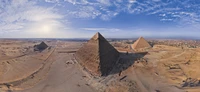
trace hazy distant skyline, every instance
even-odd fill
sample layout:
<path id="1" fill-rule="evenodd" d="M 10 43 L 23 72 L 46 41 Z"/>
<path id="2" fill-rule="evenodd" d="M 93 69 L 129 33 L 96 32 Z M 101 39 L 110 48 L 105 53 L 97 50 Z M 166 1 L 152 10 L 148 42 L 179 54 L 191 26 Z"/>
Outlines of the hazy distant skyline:
<path id="1" fill-rule="evenodd" d="M 200 0 L 0 0 L 0 38 L 89 38 L 98 32 L 109 38 L 136 38 L 140 36 L 152 38 L 175 38 L 179 37 L 194 38 L 200 38 Z"/>

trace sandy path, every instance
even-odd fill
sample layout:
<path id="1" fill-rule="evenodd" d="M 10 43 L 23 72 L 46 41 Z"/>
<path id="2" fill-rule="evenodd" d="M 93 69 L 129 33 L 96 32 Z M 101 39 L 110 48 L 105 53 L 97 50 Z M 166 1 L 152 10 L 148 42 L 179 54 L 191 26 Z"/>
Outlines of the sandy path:
<path id="1" fill-rule="evenodd" d="M 184 51 L 179 54 L 177 54 L 173 56 L 163 59 L 159 60 L 162 61 L 171 59 L 176 58 L 186 53 L 186 51 Z"/>
<path id="2" fill-rule="evenodd" d="M 78 67 L 77 64 L 66 64 L 66 61 L 71 60 L 72 56 L 73 55 L 69 54 L 65 53 L 66 54 L 60 54 L 56 56 L 56 61 L 53 63 L 47 76 L 44 80 L 41 81 L 33 87 L 29 89 L 21 91 L 12 91 L 15 92 L 96 92 L 91 87 L 86 85 L 87 83 L 83 78 L 82 76 L 85 75 L 76 67 Z"/>
<path id="3" fill-rule="evenodd" d="M 145 70 L 145 69 L 138 68 L 136 69 L 135 67 L 134 72 L 135 70 L 135 75 L 136 75 L 138 80 L 136 81 L 140 81 L 137 83 L 141 84 L 140 87 L 146 88 L 144 89 L 149 91 L 147 92 L 184 92 L 183 90 L 179 89 L 172 85 L 170 85 L 164 82 L 163 79 L 159 79 L 161 78 L 154 76 L 156 75 L 151 74 L 151 72 Z"/>
<path id="4" fill-rule="evenodd" d="M 132 80 L 135 80 L 138 85 L 139 86 L 141 91 L 144 92 L 148 92 L 148 91 L 141 82 L 138 77 L 138 76 L 135 71 L 133 67 L 132 70 L 132 76 L 130 76 L 134 79 Z"/>

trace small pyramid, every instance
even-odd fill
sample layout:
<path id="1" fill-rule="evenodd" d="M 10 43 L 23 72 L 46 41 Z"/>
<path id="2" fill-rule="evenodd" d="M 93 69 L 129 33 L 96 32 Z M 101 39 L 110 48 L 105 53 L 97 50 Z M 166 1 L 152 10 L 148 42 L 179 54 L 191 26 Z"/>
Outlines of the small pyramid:
<path id="1" fill-rule="evenodd" d="M 45 49 L 49 46 L 47 44 L 42 41 L 39 45 L 36 45 L 34 46 L 35 50 L 39 50 L 40 51 Z"/>
<path id="2" fill-rule="evenodd" d="M 108 75 L 108 74 L 116 63 L 118 59 L 119 55 L 119 53 L 104 37 L 98 32 L 81 48 L 77 51 L 75 55 L 80 64 L 88 71 L 93 75 L 97 76 L 101 76 Z"/>
<path id="3" fill-rule="evenodd" d="M 152 47 L 151 46 L 143 37 L 140 37 L 140 38 L 136 40 L 137 41 L 133 43 L 131 47 L 134 49 L 148 48 Z"/>

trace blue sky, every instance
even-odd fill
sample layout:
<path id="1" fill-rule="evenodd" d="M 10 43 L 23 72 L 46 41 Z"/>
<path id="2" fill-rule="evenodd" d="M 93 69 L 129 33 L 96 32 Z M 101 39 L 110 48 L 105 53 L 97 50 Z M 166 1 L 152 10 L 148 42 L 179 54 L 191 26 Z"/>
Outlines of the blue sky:
<path id="1" fill-rule="evenodd" d="M 109 38 L 136 38 L 140 36 L 154 38 L 172 38 L 170 37 L 200 38 L 200 0 L 0 0 L 0 38 L 89 38 L 98 32 Z"/>

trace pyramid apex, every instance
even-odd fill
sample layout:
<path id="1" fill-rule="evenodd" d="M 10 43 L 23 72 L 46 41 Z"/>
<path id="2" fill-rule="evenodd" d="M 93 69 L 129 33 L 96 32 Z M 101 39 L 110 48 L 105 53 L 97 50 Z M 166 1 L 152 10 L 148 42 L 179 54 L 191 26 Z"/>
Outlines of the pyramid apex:
<path id="1" fill-rule="evenodd" d="M 144 48 L 151 47 L 149 43 L 141 36 L 133 43 L 132 48 L 135 49 Z"/>
<path id="2" fill-rule="evenodd" d="M 98 32 L 91 38 L 96 39 L 104 39 L 104 37 Z"/>
<path id="3" fill-rule="evenodd" d="M 141 36 L 137 39 L 139 40 L 144 39 L 145 41 L 144 37 Z"/>
<path id="4" fill-rule="evenodd" d="M 100 35 L 101 35 L 98 31 L 95 35 L 99 36 Z"/>
<path id="5" fill-rule="evenodd" d="M 47 44 L 43 41 L 39 44 L 42 45 L 40 44 L 45 44 L 45 45 Z"/>
<path id="6" fill-rule="evenodd" d="M 43 40 L 41 43 L 45 43 Z"/>
<path id="7" fill-rule="evenodd" d="M 138 37 L 141 38 L 145 38 L 142 36 Z"/>

